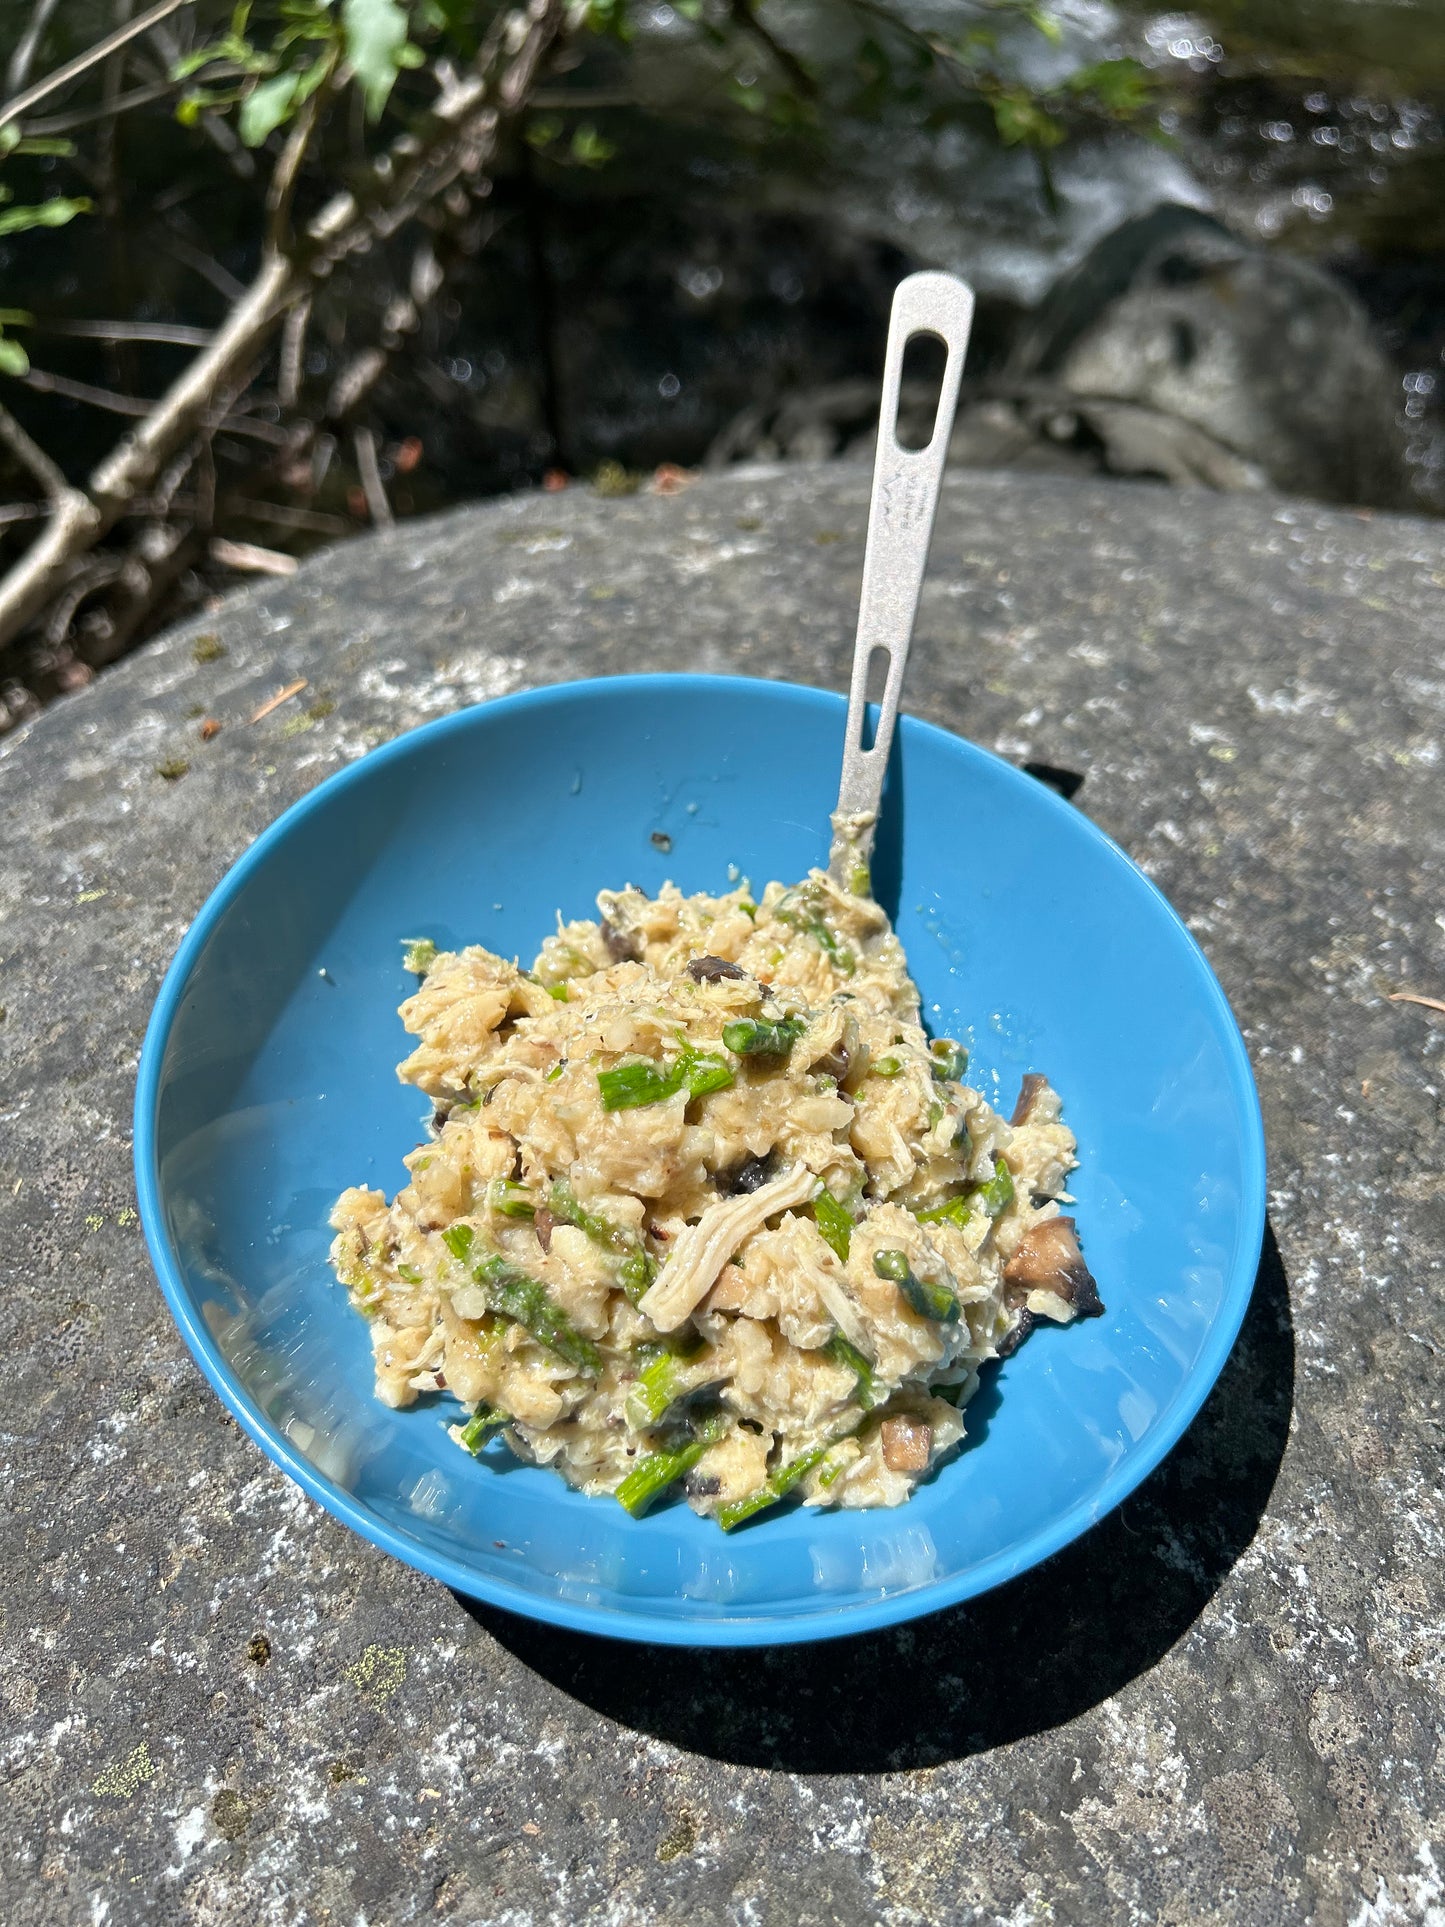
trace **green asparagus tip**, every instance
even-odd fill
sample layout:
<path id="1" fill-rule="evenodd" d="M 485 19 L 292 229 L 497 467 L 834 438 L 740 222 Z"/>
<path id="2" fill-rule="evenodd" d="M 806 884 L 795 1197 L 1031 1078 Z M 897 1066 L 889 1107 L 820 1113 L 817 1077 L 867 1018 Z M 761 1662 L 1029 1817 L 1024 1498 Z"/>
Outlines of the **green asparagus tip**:
<path id="1" fill-rule="evenodd" d="M 509 1422 L 509 1416 L 504 1412 L 481 1404 L 469 1421 L 460 1429 L 459 1442 L 475 1456 L 487 1442 L 489 1434 Z"/>
<path id="2" fill-rule="evenodd" d="M 793 1018 L 774 1020 L 748 1018 L 736 1020 L 724 1026 L 722 1039 L 725 1046 L 738 1055 L 746 1057 L 786 1057 L 805 1028 L 800 1020 Z"/>
<path id="3" fill-rule="evenodd" d="M 839 1258 L 846 1263 L 849 1253 L 853 1220 L 847 1209 L 824 1188 L 813 1202 L 814 1217 L 820 1233 Z"/>
<path id="4" fill-rule="evenodd" d="M 994 1159 L 994 1176 L 977 1187 L 973 1195 L 981 1208 L 989 1218 L 997 1218 L 1015 1198 L 1015 1188 L 1011 1172 L 1005 1160 L 1001 1156 Z"/>

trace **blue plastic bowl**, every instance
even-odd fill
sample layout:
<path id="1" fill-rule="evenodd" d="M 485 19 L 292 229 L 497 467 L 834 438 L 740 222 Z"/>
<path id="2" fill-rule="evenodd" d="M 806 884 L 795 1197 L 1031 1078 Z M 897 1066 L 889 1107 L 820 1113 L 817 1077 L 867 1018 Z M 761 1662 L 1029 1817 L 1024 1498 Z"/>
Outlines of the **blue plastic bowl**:
<path id="1" fill-rule="evenodd" d="M 1256 1272 L 1264 1224 L 1264 1134 L 1246 1053 L 1224 996 L 1197 946 L 1159 894 L 1087 819 L 1026 775 L 934 726 L 903 720 L 878 862 L 880 897 L 893 902 L 931 1026 L 970 1043 L 975 1082 L 1007 1106 L 1024 1071 L 1044 1069 L 1061 1092 L 1080 1146 L 1076 1216 L 1108 1310 L 1102 1319 L 1033 1335 L 969 1406 L 967 1448 L 900 1510 L 869 1512 L 784 1511 L 728 1537 L 677 1502 L 635 1522 L 609 1499 L 586 1499 L 496 1446 L 474 1463 L 445 1434 L 458 1409 L 445 1398 L 394 1413 L 374 1400 L 367 1330 L 328 1271 L 328 1210 L 346 1184 L 396 1189 L 429 1107 L 393 1074 L 407 1044 L 394 1008 L 410 988 L 399 939 L 418 935 L 530 957 L 557 915 L 587 915 L 601 886 L 721 891 L 733 877 L 794 879 L 824 860 L 845 715 L 840 697 L 776 682 L 651 675 L 558 686 L 488 703 L 414 731 L 339 773 L 286 813 L 229 872 L 191 927 L 164 982 L 141 1054 L 134 1145 L 142 1219 L 162 1287 L 185 1339 L 220 1397 L 264 1450 L 310 1495 L 371 1542 L 465 1594 L 577 1630 L 673 1643 L 734 1645 L 815 1639 L 898 1623 L 984 1591 L 1057 1551 L 1130 1493 L 1180 1437 L 1214 1382 L 1236 1336 Z"/>

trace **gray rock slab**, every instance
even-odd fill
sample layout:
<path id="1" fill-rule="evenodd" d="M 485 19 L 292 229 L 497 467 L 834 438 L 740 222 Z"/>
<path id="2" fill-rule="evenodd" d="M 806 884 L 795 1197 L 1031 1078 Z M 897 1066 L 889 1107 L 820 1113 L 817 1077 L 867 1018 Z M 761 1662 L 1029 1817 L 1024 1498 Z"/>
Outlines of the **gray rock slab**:
<path id="1" fill-rule="evenodd" d="M 910 706 L 1006 755 L 1083 773 L 1077 801 L 1157 879 L 1201 938 L 1239 1013 L 1261 1084 L 1271 1149 L 1272 1238 L 1240 1344 L 1186 1440 L 1135 1497 L 1079 1544 L 993 1596 L 895 1632 L 804 1650 L 694 1655 L 590 1641 L 468 1605 L 359 1542 L 298 1494 L 223 1413 L 176 1336 L 153 1281 L 133 1210 L 128 1119 L 141 1033 L 163 968 L 210 886 L 282 807 L 368 747 L 432 716 L 531 683 L 611 670 L 704 667 L 842 686 L 860 571 L 868 475 L 848 466 L 710 479 L 674 498 L 535 497 L 464 511 L 340 548 L 164 637 L 0 746 L 0 1356 L 3 1360 L 0 1610 L 0 1916 L 13 1927 L 42 1922 L 655 1923 L 1219 1922 L 1438 1923 L 1445 1904 L 1445 1775 L 1440 1692 L 1445 1016 L 1388 993 L 1445 994 L 1444 527 L 1288 503 L 1003 475 L 961 475 L 947 486 L 910 674 Z M 251 725 L 263 700 L 301 677 L 308 687 Z"/>

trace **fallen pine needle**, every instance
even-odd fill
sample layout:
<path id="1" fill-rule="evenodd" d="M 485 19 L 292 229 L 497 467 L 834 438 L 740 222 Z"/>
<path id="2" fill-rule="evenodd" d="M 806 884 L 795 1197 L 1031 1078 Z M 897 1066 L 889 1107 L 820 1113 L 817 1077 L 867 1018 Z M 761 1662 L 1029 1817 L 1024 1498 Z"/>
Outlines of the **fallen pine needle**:
<path id="1" fill-rule="evenodd" d="M 247 719 L 248 724 L 254 724 L 308 687 L 307 679 L 299 678 L 281 689 L 259 706 Z"/>
<path id="2" fill-rule="evenodd" d="M 1389 993 L 1389 1001 L 1410 1003 L 1445 1013 L 1445 1000 L 1430 997 L 1407 992 Z"/>
<path id="3" fill-rule="evenodd" d="M 250 543 L 238 542 L 218 537 L 212 539 L 209 545 L 209 552 L 212 559 L 223 566 L 239 571 L 285 576 L 294 575 L 298 566 L 297 557 Z"/>

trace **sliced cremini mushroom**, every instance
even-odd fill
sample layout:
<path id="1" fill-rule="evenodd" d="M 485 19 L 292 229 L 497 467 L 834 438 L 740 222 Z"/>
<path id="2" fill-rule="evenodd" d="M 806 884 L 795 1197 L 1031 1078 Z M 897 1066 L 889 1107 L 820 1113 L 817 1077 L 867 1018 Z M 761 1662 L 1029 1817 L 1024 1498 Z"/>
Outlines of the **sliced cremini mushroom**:
<path id="1" fill-rule="evenodd" d="M 686 974 L 695 983 L 714 983 L 724 979 L 744 979 L 748 973 L 738 964 L 709 954 L 691 959 L 686 966 Z"/>
<path id="2" fill-rule="evenodd" d="M 661 1332 L 669 1332 L 681 1326 L 711 1289 L 729 1258 L 744 1240 L 762 1227 L 770 1216 L 811 1200 L 820 1181 L 801 1164 L 754 1192 L 723 1199 L 709 1206 L 697 1222 L 679 1234 L 670 1257 L 654 1283 L 639 1301 L 639 1308 Z"/>
<path id="3" fill-rule="evenodd" d="M 643 942 L 638 932 L 619 929 L 604 917 L 599 926 L 599 934 L 609 955 L 615 962 L 628 961 L 641 961 L 643 956 Z"/>
<path id="4" fill-rule="evenodd" d="M 885 1420 L 880 1428 L 884 1462 L 890 1470 L 901 1472 L 916 1472 L 927 1469 L 932 1447 L 932 1428 L 928 1423 L 910 1416 L 901 1416 Z"/>
<path id="5" fill-rule="evenodd" d="M 1080 1249 L 1074 1221 L 1071 1216 L 1060 1216 L 1038 1221 L 1025 1234 L 1004 1269 L 1005 1302 L 1012 1308 L 1024 1307 L 1028 1311 L 1064 1324 L 1077 1317 L 1099 1316 L 1105 1309 Z"/>
<path id="6" fill-rule="evenodd" d="M 716 1181 L 719 1191 L 726 1195 L 740 1195 L 755 1192 L 777 1175 L 777 1160 L 775 1151 L 769 1151 L 764 1157 L 750 1156 L 734 1167 L 716 1174 Z"/>
<path id="7" fill-rule="evenodd" d="M 1039 1322 L 1033 1312 L 1025 1307 L 1019 1311 L 1017 1321 L 996 1347 L 996 1354 L 999 1359 L 1006 1359 L 1014 1354 Z"/>
<path id="8" fill-rule="evenodd" d="M 1027 1123 L 1036 1101 L 1040 1094 L 1049 1088 L 1047 1078 L 1041 1074 L 1030 1073 L 1023 1076 L 1020 1092 L 1010 1119 L 1011 1125 L 1017 1127 Z"/>

